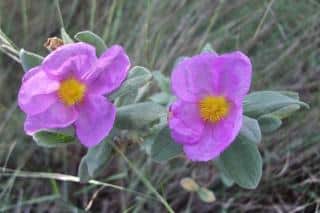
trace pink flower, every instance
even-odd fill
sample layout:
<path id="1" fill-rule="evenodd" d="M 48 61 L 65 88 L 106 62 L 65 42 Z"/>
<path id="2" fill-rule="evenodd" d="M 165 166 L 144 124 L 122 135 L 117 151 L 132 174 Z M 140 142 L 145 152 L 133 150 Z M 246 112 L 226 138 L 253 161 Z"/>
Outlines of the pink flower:
<path id="1" fill-rule="evenodd" d="M 251 80 L 252 66 L 249 58 L 241 52 L 233 52 L 217 56 L 215 53 L 203 53 L 184 60 L 177 65 L 172 72 L 171 81 L 172 92 L 177 96 L 177 100 L 170 106 L 169 119 L 169 126 L 171 130 L 171 135 L 176 142 L 183 145 L 183 149 L 188 159 L 195 161 L 207 161 L 215 158 L 227 148 L 232 143 L 239 132 L 242 125 L 243 111 L 242 102 L 249 89 Z"/>
<path id="2" fill-rule="evenodd" d="M 24 75 L 18 97 L 18 101 L 20 108 L 27 114 L 24 126 L 26 133 L 30 135 L 42 130 L 56 128 L 63 128 L 73 125 L 77 136 L 80 142 L 87 147 L 94 146 L 103 140 L 109 133 L 113 126 L 116 112 L 115 107 L 103 96 L 113 91 L 119 87 L 126 77 L 130 66 L 130 60 L 121 46 L 115 45 L 108 49 L 97 59 L 95 47 L 84 43 L 75 43 L 62 46 L 48 55 L 44 60 L 41 65 L 30 70 Z"/>

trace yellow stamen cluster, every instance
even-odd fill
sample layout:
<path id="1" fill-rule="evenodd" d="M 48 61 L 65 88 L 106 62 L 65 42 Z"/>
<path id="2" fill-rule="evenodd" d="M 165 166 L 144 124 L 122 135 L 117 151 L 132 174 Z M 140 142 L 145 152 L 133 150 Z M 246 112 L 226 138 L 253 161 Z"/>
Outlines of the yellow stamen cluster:
<path id="1" fill-rule="evenodd" d="M 220 96 L 207 96 L 200 101 L 199 104 L 200 115 L 203 120 L 213 123 L 215 123 L 226 117 L 229 111 L 229 104 L 227 100 L 224 97 Z"/>
<path id="2" fill-rule="evenodd" d="M 83 98 L 85 93 L 86 87 L 84 84 L 74 78 L 69 78 L 61 82 L 60 87 L 58 91 L 58 95 L 61 100 L 65 105 L 70 106 L 74 105 L 82 101 Z"/>

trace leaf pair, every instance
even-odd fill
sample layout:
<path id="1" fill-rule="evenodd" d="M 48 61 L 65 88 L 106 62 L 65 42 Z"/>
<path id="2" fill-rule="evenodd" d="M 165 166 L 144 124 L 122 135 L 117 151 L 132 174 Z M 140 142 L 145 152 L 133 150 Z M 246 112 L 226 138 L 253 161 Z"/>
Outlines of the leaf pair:
<path id="1" fill-rule="evenodd" d="M 254 92 L 245 97 L 244 104 L 244 113 L 247 115 L 257 119 L 260 125 L 262 132 L 269 133 L 274 131 L 278 129 L 282 124 L 282 120 L 288 117 L 296 111 L 298 111 L 302 107 L 310 108 L 307 104 L 299 100 L 299 96 L 297 93 L 284 91 L 279 92 L 275 91 L 257 91 L 259 92 Z"/>

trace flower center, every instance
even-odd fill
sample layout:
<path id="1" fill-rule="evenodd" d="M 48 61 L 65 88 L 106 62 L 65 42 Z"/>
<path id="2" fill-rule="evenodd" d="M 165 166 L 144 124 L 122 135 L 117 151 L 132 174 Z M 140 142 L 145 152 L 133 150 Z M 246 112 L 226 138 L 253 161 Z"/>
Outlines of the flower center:
<path id="1" fill-rule="evenodd" d="M 63 103 L 68 106 L 71 106 L 76 104 L 82 101 L 83 98 L 85 93 L 86 87 L 84 84 L 77 80 L 73 78 L 69 78 L 61 82 L 60 87 L 58 91 L 58 95 Z"/>
<path id="2" fill-rule="evenodd" d="M 199 102 L 200 115 L 203 120 L 208 121 L 212 123 L 215 123 L 226 117 L 229 111 L 229 104 L 227 100 L 224 97 L 220 96 L 208 96 L 204 98 Z"/>

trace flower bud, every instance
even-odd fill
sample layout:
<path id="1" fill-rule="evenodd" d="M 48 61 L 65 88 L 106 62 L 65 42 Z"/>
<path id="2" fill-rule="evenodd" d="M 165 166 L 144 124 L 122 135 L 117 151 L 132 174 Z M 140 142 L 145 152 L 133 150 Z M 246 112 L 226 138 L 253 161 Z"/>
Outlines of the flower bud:
<path id="1" fill-rule="evenodd" d="M 182 179 L 181 179 L 180 183 L 181 187 L 187 191 L 192 192 L 194 192 L 198 190 L 199 189 L 199 185 L 191 178 L 184 178 Z"/>
<path id="2" fill-rule="evenodd" d="M 57 37 L 50 37 L 52 38 L 48 38 L 46 42 L 44 43 L 44 47 L 46 47 L 49 51 L 53 51 L 64 44 L 63 40 Z"/>

